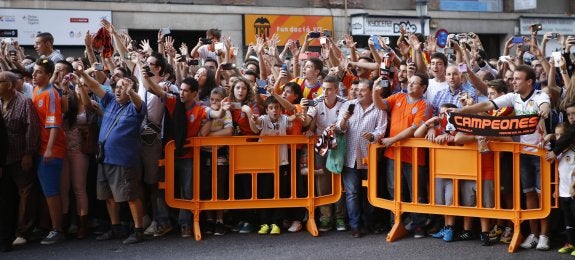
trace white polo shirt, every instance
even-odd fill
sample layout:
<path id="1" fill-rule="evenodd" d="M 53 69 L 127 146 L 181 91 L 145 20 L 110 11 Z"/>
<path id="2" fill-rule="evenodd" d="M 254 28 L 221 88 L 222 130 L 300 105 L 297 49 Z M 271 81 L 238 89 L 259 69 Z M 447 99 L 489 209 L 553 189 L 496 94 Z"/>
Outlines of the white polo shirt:
<path id="1" fill-rule="evenodd" d="M 540 106 L 545 103 L 550 103 L 550 99 L 548 95 L 540 90 L 533 90 L 527 98 L 522 99 L 519 93 L 508 93 L 504 95 L 494 99 L 492 101 L 496 106 L 497 108 L 508 107 L 508 106 L 513 107 L 516 115 L 527 115 L 538 114 L 540 110 Z M 542 137 L 540 131 L 535 131 L 533 134 L 520 135 L 520 142 L 526 144 L 537 145 L 540 141 Z M 529 147 L 524 147 L 524 150 L 529 151 L 536 151 L 537 149 Z"/>

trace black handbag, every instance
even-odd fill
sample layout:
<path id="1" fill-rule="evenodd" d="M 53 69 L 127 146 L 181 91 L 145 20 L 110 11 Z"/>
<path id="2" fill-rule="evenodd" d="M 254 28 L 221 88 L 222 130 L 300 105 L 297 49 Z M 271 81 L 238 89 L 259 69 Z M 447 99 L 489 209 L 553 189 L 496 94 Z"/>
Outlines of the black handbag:
<path id="1" fill-rule="evenodd" d="M 152 122 L 148 119 L 148 115 L 146 112 L 145 122 L 144 120 L 145 123 L 142 128 L 140 134 L 140 138 L 141 144 L 147 145 L 150 146 L 154 144 L 156 142 L 160 140 L 160 136 L 161 132 L 160 126 L 157 125 Z M 147 104 L 147 96 L 148 92 L 146 90 L 144 104 L 148 105 Z"/>
<path id="2" fill-rule="evenodd" d="M 99 148 L 98 138 L 100 129 L 98 122 L 98 118 L 95 113 L 88 116 L 89 120 L 88 126 L 81 131 L 81 149 L 82 153 L 91 155 L 97 153 Z"/>
<path id="3" fill-rule="evenodd" d="M 104 148 L 105 144 L 105 142 L 98 142 L 97 150 L 96 155 L 96 159 L 98 163 L 103 163 L 105 158 Z"/>
<path id="4" fill-rule="evenodd" d="M 140 139 L 142 144 L 147 145 L 149 146 L 154 144 L 155 142 L 160 140 L 160 134 L 161 130 L 160 127 L 150 121 L 146 119 L 146 122 L 142 128 L 140 135 Z"/>

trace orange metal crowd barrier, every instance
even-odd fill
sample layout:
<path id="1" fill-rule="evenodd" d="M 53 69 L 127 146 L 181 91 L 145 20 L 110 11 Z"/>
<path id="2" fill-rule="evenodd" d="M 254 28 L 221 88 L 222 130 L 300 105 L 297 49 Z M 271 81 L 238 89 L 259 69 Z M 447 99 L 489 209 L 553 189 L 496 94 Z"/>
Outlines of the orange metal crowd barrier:
<path id="1" fill-rule="evenodd" d="M 330 194 L 323 196 L 316 196 L 314 176 L 314 151 L 315 139 L 303 136 L 242 136 L 210 137 L 196 137 L 188 139 L 185 147 L 192 149 L 194 154 L 193 167 L 193 198 L 189 200 L 176 197 L 175 165 L 175 144 L 173 140 L 165 145 L 165 159 L 160 161 L 160 165 L 165 165 L 165 182 L 160 184 L 160 188 L 164 188 L 166 203 L 171 207 L 190 210 L 193 214 L 195 240 L 201 240 L 201 236 L 199 220 L 201 211 L 212 210 L 274 208 L 290 208 L 299 207 L 306 208 L 309 216 L 306 226 L 308 232 L 314 236 L 318 235 L 314 213 L 315 207 L 335 203 L 341 197 L 341 179 L 339 174 L 332 174 L 332 188 Z M 218 197 L 218 163 L 211 163 L 212 178 L 211 197 L 207 199 L 200 199 L 200 150 L 208 147 L 211 151 L 211 162 L 218 162 L 218 147 L 229 146 L 229 182 L 228 188 L 229 196 L 223 199 Z M 279 196 L 279 161 L 280 145 L 288 145 L 290 153 L 290 168 L 291 179 L 290 196 L 285 198 Z M 300 167 L 296 162 L 296 150 L 298 146 L 308 148 L 307 164 L 309 169 L 307 176 L 307 197 L 297 196 L 296 167 Z M 273 174 L 274 184 L 274 193 L 273 198 L 267 199 L 258 198 L 257 174 Z M 251 177 L 251 198 L 243 199 L 236 199 L 235 177 L 241 175 L 247 175 Z"/>
<path id="2" fill-rule="evenodd" d="M 378 170 L 378 160 L 383 158 L 377 156 L 378 149 L 385 149 L 380 145 L 371 145 L 368 160 L 368 196 L 370 203 L 376 207 L 387 209 L 394 213 L 394 224 L 387 237 L 387 242 L 392 242 L 408 234 L 401 222 L 401 214 L 404 212 L 475 217 L 511 220 L 514 224 L 514 234 L 508 251 L 514 253 L 521 241 L 520 223 L 525 220 L 544 218 L 548 216 L 552 207 L 557 207 L 558 203 L 558 178 L 557 171 L 553 169 L 555 182 L 551 182 L 551 164 L 544 159 L 545 151 L 528 152 L 522 151 L 523 144 L 508 142 L 490 142 L 489 149 L 495 153 L 494 198 L 494 208 L 488 208 L 482 207 L 482 197 L 481 156 L 476 143 L 459 146 L 438 145 L 423 139 L 412 138 L 394 144 L 395 147 L 407 147 L 413 149 L 412 165 L 416 165 L 418 156 L 426 156 L 419 148 L 427 148 L 429 155 L 429 163 L 428 202 L 421 203 L 414 199 L 410 202 L 402 202 L 402 191 L 400 165 L 401 149 L 395 149 L 394 161 L 395 167 L 394 200 L 378 197 L 378 189 L 386 189 L 386 187 L 378 187 L 378 178 L 384 178 L 384 169 Z M 521 209 L 520 171 L 519 156 L 524 153 L 540 156 L 541 193 L 539 207 L 534 209 Z M 435 205 L 435 178 L 453 179 L 453 205 Z M 459 205 L 459 180 L 471 180 L 476 181 L 477 189 L 477 202 L 475 207 L 468 207 Z M 513 174 L 513 205 L 509 210 L 501 207 L 500 174 Z M 513 156 L 513 173 L 500 173 L 501 152 L 511 152 Z M 417 167 L 413 167 L 412 187 L 412 198 L 418 198 L 418 178 Z M 555 196 L 551 197 L 553 185 Z"/>

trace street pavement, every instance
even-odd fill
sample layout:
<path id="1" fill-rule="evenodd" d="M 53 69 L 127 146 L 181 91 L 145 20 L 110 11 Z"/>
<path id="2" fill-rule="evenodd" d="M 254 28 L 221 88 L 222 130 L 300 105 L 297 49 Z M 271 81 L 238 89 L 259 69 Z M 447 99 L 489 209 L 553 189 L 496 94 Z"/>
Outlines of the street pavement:
<path id="1" fill-rule="evenodd" d="M 82 240 L 71 239 L 56 245 L 40 245 L 38 240 L 7 253 L 0 253 L 0 260 L 15 259 L 79 259 L 83 260 L 100 259 L 287 259 L 423 259 L 573 259 L 573 257 L 556 253 L 560 241 L 554 241 L 552 250 L 546 252 L 520 249 L 517 253 L 511 254 L 507 252 L 507 245 L 499 244 L 488 247 L 481 246 L 479 240 L 452 242 L 448 243 L 430 237 L 421 239 L 407 238 L 391 243 L 385 242 L 385 235 L 367 235 L 361 238 L 352 238 L 351 233 L 334 231 L 322 233 L 317 238 L 304 231 L 297 233 L 285 232 L 277 236 L 250 234 L 241 234 L 229 233 L 224 236 L 204 236 L 204 240 L 196 241 L 192 238 L 180 238 L 178 232 L 173 231 L 160 239 L 151 237 L 142 243 L 133 245 L 124 245 L 118 240 L 100 242 L 95 240 L 95 236 Z"/>

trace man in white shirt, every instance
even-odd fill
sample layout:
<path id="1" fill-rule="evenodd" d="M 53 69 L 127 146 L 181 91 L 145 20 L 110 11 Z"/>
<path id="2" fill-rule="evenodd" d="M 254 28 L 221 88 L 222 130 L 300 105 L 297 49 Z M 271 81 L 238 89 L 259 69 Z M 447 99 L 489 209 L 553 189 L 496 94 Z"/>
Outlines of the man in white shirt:
<path id="1" fill-rule="evenodd" d="M 325 129 L 334 125 L 337 121 L 340 109 L 345 100 L 337 95 L 340 80 L 333 76 L 326 76 L 322 84 L 322 89 L 323 95 L 312 100 L 303 97 L 301 104 L 303 111 L 306 117 L 303 123 L 304 128 L 309 126 L 308 136 L 321 136 Z M 322 157 L 317 153 L 315 153 L 315 159 L 316 169 L 321 166 L 322 172 L 316 175 L 316 190 L 318 196 L 331 194 L 331 181 L 332 177 L 330 172 L 326 168 L 326 157 Z M 332 205 L 320 206 L 320 231 L 328 231 L 332 229 Z M 344 207 L 337 202 L 335 211 L 336 221 L 340 225 L 345 217 Z"/>
<path id="2" fill-rule="evenodd" d="M 147 137 L 153 136 L 151 131 L 155 132 L 157 138 L 142 138 L 142 142 L 140 156 L 142 160 L 142 178 L 147 187 L 146 192 L 144 197 L 148 199 L 152 209 L 153 221 L 151 225 L 145 230 L 144 234 L 158 236 L 162 236 L 172 229 L 168 216 L 167 207 L 163 198 L 158 190 L 157 184 L 159 180 L 160 170 L 157 163 L 162 156 L 162 123 L 164 115 L 164 105 L 161 98 L 148 91 L 149 86 L 143 86 L 148 83 L 141 77 L 142 73 L 137 73 L 140 86 L 138 89 L 138 94 L 143 102 L 147 107 L 147 113 L 142 126 L 143 133 L 148 132 Z M 167 63 L 163 55 L 153 52 L 146 60 L 147 67 L 143 68 L 138 64 L 139 70 L 148 70 L 153 75 L 149 78 L 154 82 L 157 83 L 168 92 L 177 93 L 177 87 L 169 83 L 163 81 L 164 72 L 167 66 Z"/>
<path id="3" fill-rule="evenodd" d="M 513 87 L 514 93 L 509 93 L 492 100 L 479 103 L 471 106 L 458 109 L 451 110 L 460 113 L 472 114 L 510 106 L 514 107 L 515 115 L 522 115 L 539 114 L 541 119 L 545 119 L 549 116 L 550 108 L 550 97 L 542 91 L 533 89 L 536 78 L 535 71 L 530 67 L 526 65 L 520 65 L 515 69 L 513 77 Z M 540 158 L 536 156 L 527 154 L 521 154 L 520 160 L 521 182 L 522 191 L 526 196 L 526 203 L 527 209 L 539 208 L 539 195 L 541 191 L 541 186 Z M 530 227 L 531 233 L 520 246 L 524 248 L 531 248 L 535 247 L 539 250 L 549 250 L 548 225 L 548 218 L 539 220 L 530 220 Z M 520 142 L 526 144 L 537 145 L 542 138 L 540 130 L 533 133 L 520 136 Z M 536 149 L 531 147 L 524 147 L 523 150 L 528 151 L 536 151 Z M 541 125 L 537 127 L 545 130 L 544 120 L 540 120 Z"/>
<path id="4" fill-rule="evenodd" d="M 431 60 L 429 64 L 429 71 L 433 79 L 429 80 L 429 84 L 424 96 L 430 103 L 434 100 L 437 93 L 442 90 L 449 88 L 446 78 L 447 58 L 443 53 L 436 52 L 432 54 L 430 58 Z"/>

